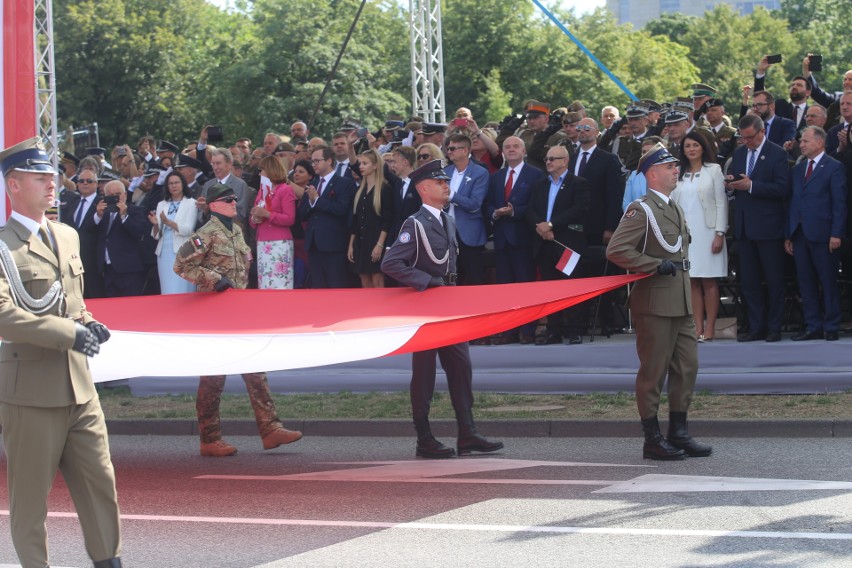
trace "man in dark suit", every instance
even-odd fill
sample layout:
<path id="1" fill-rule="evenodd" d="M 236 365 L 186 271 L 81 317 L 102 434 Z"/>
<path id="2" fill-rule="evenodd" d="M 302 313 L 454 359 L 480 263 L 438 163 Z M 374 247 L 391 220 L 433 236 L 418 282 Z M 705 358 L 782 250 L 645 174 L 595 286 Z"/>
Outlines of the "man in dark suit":
<path id="1" fill-rule="evenodd" d="M 787 156 L 783 149 L 766 139 L 762 118 L 754 114 L 748 114 L 739 121 L 739 131 L 744 144 L 735 150 L 726 180 L 726 187 L 734 196 L 734 235 L 739 255 L 739 270 L 742 292 L 747 307 L 749 331 L 737 338 L 741 341 L 755 341 L 763 339 L 770 342 L 780 341 L 780 334 L 784 304 L 784 263 L 783 242 L 786 224 L 784 206 L 790 192 Z M 765 302 L 762 281 L 765 281 L 767 293 Z"/>
<path id="2" fill-rule="evenodd" d="M 790 100 L 775 98 L 775 115 L 789 119 L 794 123 L 797 132 L 802 130 L 807 125 L 805 117 L 808 107 L 807 101 L 811 94 L 811 86 L 804 76 L 796 76 L 791 80 L 789 94 Z M 767 55 L 757 65 L 754 81 L 754 92 L 756 93 L 764 90 L 766 73 L 771 64 L 767 62 Z"/>
<path id="3" fill-rule="evenodd" d="M 77 192 L 68 193 L 69 199 L 61 206 L 60 215 L 62 222 L 74 226 L 80 238 L 80 254 L 84 269 L 84 298 L 99 298 L 104 296 L 104 286 L 102 273 L 98 267 L 98 228 L 94 221 L 94 215 L 101 198 L 97 193 L 97 178 L 95 173 L 89 170 L 84 170 L 79 173 L 77 184 Z"/>
<path id="4" fill-rule="evenodd" d="M 581 146 L 578 153 L 570 159 L 569 169 L 575 176 L 583 178 L 588 182 L 589 194 L 589 210 L 583 222 L 586 244 L 590 247 L 581 267 L 580 276 L 595 277 L 605 275 L 607 266 L 604 249 L 619 222 L 622 212 L 622 203 L 624 191 L 624 179 L 621 175 L 623 166 L 617 156 L 596 146 L 598 131 L 597 123 L 593 119 L 587 118 L 580 121 L 578 127 Z M 614 313 L 613 302 L 614 294 L 609 293 L 600 298 L 582 303 L 576 309 L 576 317 L 581 320 L 580 334 L 585 330 L 589 308 L 599 301 L 602 326 L 608 330 L 614 327 Z"/>
<path id="5" fill-rule="evenodd" d="M 392 154 L 391 170 L 395 177 L 393 184 L 394 193 L 393 214 L 393 222 L 386 242 L 392 243 L 396 238 L 405 219 L 419 210 L 422 204 L 420 197 L 409 177 L 414 168 L 416 161 L 416 150 L 410 146 L 398 146 Z"/>
<path id="6" fill-rule="evenodd" d="M 87 550 L 97 568 L 120 568 L 121 538 L 114 469 L 110 459 L 108 435 L 101 406 L 90 374 L 88 361 L 110 337 L 109 331 L 90 315 L 82 298 L 84 268 L 79 255 L 77 234 L 68 226 L 46 220 L 44 213 L 55 199 L 55 173 L 43 148 L 35 137 L 0 152 L 0 163 L 12 212 L 7 224 L 0 229 L 0 241 L 5 251 L 0 279 L 0 360 L 0 422 L 6 459 L 11 538 L 22 567 L 49 566 L 46 521 L 48 510 L 48 495 L 59 469 L 77 510 Z"/>
<path id="7" fill-rule="evenodd" d="M 448 177 L 442 169 L 440 161 L 434 159 L 412 172 L 410 177 L 422 199 L 423 205 L 419 211 L 406 220 L 397 239 L 386 254 L 382 262 L 382 270 L 393 279 L 419 291 L 438 286 L 455 285 L 457 243 L 452 218 L 441 211 L 449 199 Z M 446 374 L 450 396 L 458 424 L 457 450 L 459 455 L 475 452 L 493 452 L 503 448 L 503 442 L 487 440 L 477 432 L 473 418 L 472 370 L 468 343 L 460 343 L 426 351 L 415 352 L 412 357 L 412 376 L 410 388 L 412 414 L 417 435 L 416 456 L 434 459 L 454 457 L 455 453 L 432 436 L 428 418 L 436 378 L 436 355 L 440 360 Z"/>
<path id="8" fill-rule="evenodd" d="M 775 114 L 775 99 L 773 95 L 767 91 L 759 91 L 754 94 L 751 106 L 751 111 L 763 120 L 765 136 L 769 141 L 779 146 L 783 146 L 785 142 L 795 139 L 796 133 L 796 127 L 792 120 L 784 118 Z"/>
<path id="9" fill-rule="evenodd" d="M 544 177 L 544 172 L 524 163 L 525 145 L 520 138 L 511 135 L 503 143 L 503 154 L 507 165 L 490 176 L 488 192 L 484 207 L 486 216 L 493 222 L 496 280 L 498 284 L 533 281 L 535 276 L 534 262 L 532 248 L 533 231 L 524 218 L 529 203 L 533 185 Z M 535 321 L 524 325 L 518 330 L 495 337 L 491 343 L 502 344 L 519 340 L 525 344 L 534 342 Z"/>
<path id="10" fill-rule="evenodd" d="M 852 125 L 852 92 L 847 92 L 840 97 L 839 102 L 840 115 L 841 119 L 839 123 L 829 129 L 826 138 L 826 145 L 825 150 L 831 157 L 836 157 L 850 146 L 850 125 Z"/>
<path id="11" fill-rule="evenodd" d="M 585 179 L 577 177 L 567 168 L 568 152 L 564 146 L 557 146 L 549 149 L 545 161 L 548 176 L 533 184 L 530 202 L 525 214 L 526 221 L 534 227 L 536 234 L 533 238 L 533 254 L 538 263 L 542 280 L 558 280 L 568 277 L 556 267 L 566 246 L 582 256 L 586 251 L 586 238 L 583 232 L 583 224 L 589 213 L 590 189 Z M 562 343 L 563 323 L 562 313 L 557 312 L 548 316 L 546 337 L 536 338 L 536 344 L 553 344 Z M 580 335 L 581 323 L 575 309 L 571 308 L 568 312 L 568 338 L 570 344 L 579 344 L 583 341 Z M 581 269 L 583 260 L 575 271 Z"/>
<path id="12" fill-rule="evenodd" d="M 802 70 L 802 74 L 806 77 L 811 88 L 811 98 L 827 109 L 827 119 L 826 126 L 831 127 L 837 123 L 839 116 L 838 104 L 843 92 L 844 93 L 852 90 L 852 68 L 844 73 L 842 81 L 842 93 L 825 93 L 819 86 L 810 69 L 810 62 L 809 58 L 811 54 L 809 54 L 803 58 Z"/>
<path id="13" fill-rule="evenodd" d="M 841 239 L 845 236 L 847 210 L 846 177 L 843 165 L 825 153 L 825 130 L 810 126 L 803 129 L 799 144 L 804 159 L 792 170 L 792 196 L 790 201 L 786 240 L 784 244 L 786 252 L 794 257 L 806 328 L 791 339 L 798 341 L 817 339 L 824 335 L 826 340 L 837 341 L 841 318 L 838 274 Z M 823 293 L 824 311 L 821 317 L 819 303 L 820 285 Z"/>
<path id="14" fill-rule="evenodd" d="M 445 172 L 450 180 L 451 195 L 449 205 L 449 215 L 454 219 L 459 240 L 459 256 L 458 261 L 459 283 L 463 285 L 479 285 L 485 283 L 484 249 L 487 238 L 482 208 L 488 189 L 488 170 L 470 160 L 471 139 L 463 134 L 454 134 L 448 138 L 447 157 L 452 163 L 445 168 Z"/>
<path id="15" fill-rule="evenodd" d="M 355 192 L 355 188 L 352 180 L 336 174 L 334 168 L 334 154 L 330 148 L 325 147 L 315 150 L 312 154 L 312 164 L 318 176 L 317 186 L 309 185 L 299 205 L 298 213 L 299 219 L 307 221 L 305 240 L 313 288 L 343 288 L 347 286 L 347 255 L 349 236 L 349 224 Z"/>
<path id="16" fill-rule="evenodd" d="M 145 213 L 140 207 L 126 204 L 127 195 L 122 183 L 117 181 L 109 181 L 105 187 L 105 197 L 97 204 L 93 222 L 98 226 L 98 269 L 104 276 L 105 297 L 137 296 L 143 293 L 145 281 L 145 266 L 141 248 L 143 234 L 151 228 Z"/>

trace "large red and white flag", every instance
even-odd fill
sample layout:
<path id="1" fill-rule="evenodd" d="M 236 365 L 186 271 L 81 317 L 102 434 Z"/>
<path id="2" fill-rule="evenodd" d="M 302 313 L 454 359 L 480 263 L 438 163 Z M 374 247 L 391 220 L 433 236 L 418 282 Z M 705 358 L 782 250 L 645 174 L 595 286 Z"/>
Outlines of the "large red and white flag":
<path id="1" fill-rule="evenodd" d="M 208 293 L 91 300 L 87 304 L 94 317 L 109 327 L 113 336 L 89 362 L 96 382 L 141 376 L 196 376 L 307 368 L 437 348 L 505 331 L 571 306 L 646 276 L 633 274 L 597 278 L 501 285 L 433 288 L 421 293 L 408 288 L 313 290 L 229 290 L 220 294 Z"/>
<path id="2" fill-rule="evenodd" d="M 0 98 L 0 149 L 7 148 L 36 135 L 37 131 L 36 116 L 36 100 L 34 4 L 34 0 L 0 0 L 0 29 L 2 29 L 2 41 L 0 41 Z M 8 207 L 3 180 L 0 175 L 0 225 L 4 224 L 10 212 Z"/>

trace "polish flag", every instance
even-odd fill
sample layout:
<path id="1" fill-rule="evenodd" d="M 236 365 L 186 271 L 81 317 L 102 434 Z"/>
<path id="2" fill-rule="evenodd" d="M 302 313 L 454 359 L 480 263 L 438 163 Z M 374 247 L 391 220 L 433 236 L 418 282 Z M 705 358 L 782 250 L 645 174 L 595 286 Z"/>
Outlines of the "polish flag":
<path id="1" fill-rule="evenodd" d="M 580 259 L 580 254 L 570 248 L 566 247 L 556 265 L 556 268 L 567 275 L 570 276 L 576 267 Z"/>
<path id="2" fill-rule="evenodd" d="M 597 278 L 482 286 L 439 287 L 420 292 L 407 288 L 311 290 L 231 290 L 221 293 L 203 293 L 89 300 L 87 306 L 94 316 L 111 330 L 113 336 L 89 362 L 96 382 L 135 377 L 169 377 L 230 374 L 314 367 L 432 349 L 506 331 L 647 276 L 633 274 Z"/>
<path id="3" fill-rule="evenodd" d="M 0 0 L 0 29 L 2 29 L 2 40 L 0 44 L 0 94 L 0 149 L 5 149 L 36 135 L 36 98 L 34 5 L 33 0 Z M 0 175 L 0 225 L 4 224 L 11 211 L 5 192 L 5 185 Z"/>

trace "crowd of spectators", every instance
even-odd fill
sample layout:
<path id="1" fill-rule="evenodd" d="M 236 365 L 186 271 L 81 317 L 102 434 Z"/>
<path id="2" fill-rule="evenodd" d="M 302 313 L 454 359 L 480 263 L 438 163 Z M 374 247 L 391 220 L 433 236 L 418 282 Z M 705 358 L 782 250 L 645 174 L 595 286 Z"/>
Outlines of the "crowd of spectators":
<path id="1" fill-rule="evenodd" d="M 397 237 L 402 221 L 421 207 L 408 176 L 413 169 L 434 159 L 445 160 L 452 193 L 447 213 L 455 218 L 459 241 L 458 285 L 471 285 L 569 277 L 553 267 L 567 246 L 581 256 L 571 278 L 615 274 L 603 252 L 628 203 L 646 195 L 645 177 L 635 169 L 648 145 L 661 141 L 680 159 L 680 181 L 673 197 L 686 213 L 691 235 L 692 300 L 699 340 L 712 341 L 723 283 L 743 304 L 740 341 L 778 341 L 783 324 L 800 331 L 793 339 L 836 338 L 841 318 L 841 285 L 852 272 L 852 248 L 848 240 L 848 197 L 852 184 L 852 69 L 844 75 L 843 93 L 826 93 L 820 89 L 805 57 L 801 75 L 791 78 L 789 93 L 771 93 L 762 88 L 771 65 L 766 57 L 756 67 L 754 84 L 743 87 L 743 100 L 727 105 L 709 84 L 692 84 L 691 95 L 665 104 L 650 99 L 634 100 L 623 110 L 604 104 L 597 121 L 580 100 L 561 106 L 531 99 L 519 113 L 480 126 L 468 108 L 460 108 L 446 125 L 393 115 L 375 132 L 350 118 L 326 139 L 315 135 L 304 121 L 294 121 L 288 134 L 266 133 L 259 148 L 242 135 L 227 145 L 221 128 L 206 126 L 195 141 L 182 146 L 147 136 L 112 149 L 88 148 L 84 157 L 63 153 L 59 217 L 79 231 L 87 298 L 192 292 L 172 269 L 175 252 L 209 216 L 205 193 L 213 184 L 224 183 L 236 193 L 239 224 L 255 254 L 249 286 L 275 289 L 395 286 L 378 268 L 384 252 Z M 478 343 L 580 343 L 591 325 L 608 334 L 625 325 L 618 296 L 609 294 L 590 311 L 585 304 L 551 320 L 537 338 L 532 325 Z M 802 310 L 790 316 L 790 300 Z"/>

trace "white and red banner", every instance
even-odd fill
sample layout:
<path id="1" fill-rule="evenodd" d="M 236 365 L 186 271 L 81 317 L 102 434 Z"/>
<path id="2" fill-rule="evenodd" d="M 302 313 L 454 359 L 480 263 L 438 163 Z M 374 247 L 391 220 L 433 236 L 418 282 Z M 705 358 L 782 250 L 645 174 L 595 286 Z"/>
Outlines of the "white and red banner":
<path id="1" fill-rule="evenodd" d="M 567 247 L 566 247 L 556 265 L 556 268 L 567 275 L 570 276 L 578 264 L 581 255 L 572 249 Z"/>
<path id="2" fill-rule="evenodd" d="M 585 279 L 501 285 L 433 288 L 421 293 L 409 288 L 314 290 L 229 290 L 225 292 L 90 300 L 87 304 L 94 317 L 111 329 L 112 337 L 89 362 L 96 382 L 136 377 L 216 375 L 313 367 L 431 349 L 502 332 L 566 308 L 644 277 L 636 274 Z"/>
<path id="3" fill-rule="evenodd" d="M 0 150 L 35 136 L 37 132 L 36 113 L 36 98 L 34 4 L 34 0 L 0 0 L 0 29 L 2 29 L 0 79 L 0 92 L 2 112 L 0 114 Z M 0 175 L 0 225 L 4 224 L 9 214 L 8 203 L 5 197 L 5 187 Z"/>

